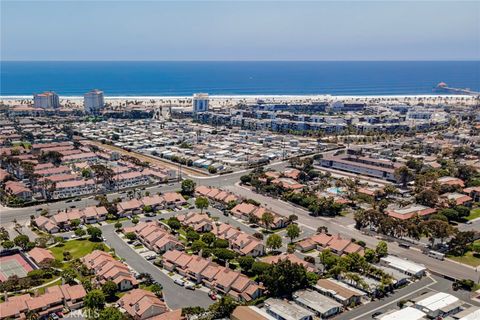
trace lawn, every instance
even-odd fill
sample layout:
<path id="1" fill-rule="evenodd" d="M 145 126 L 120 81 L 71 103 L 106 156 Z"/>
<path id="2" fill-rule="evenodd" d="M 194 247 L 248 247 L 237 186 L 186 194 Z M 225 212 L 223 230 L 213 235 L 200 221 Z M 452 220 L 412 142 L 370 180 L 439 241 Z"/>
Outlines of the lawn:
<path id="1" fill-rule="evenodd" d="M 63 252 L 69 251 L 72 256 L 72 259 L 80 258 L 92 252 L 95 245 L 99 243 L 93 242 L 87 239 L 79 239 L 77 240 L 73 240 L 67 241 L 63 244 L 61 244 L 51 248 L 50 249 L 56 259 L 63 262 Z"/>
<path id="2" fill-rule="evenodd" d="M 475 267 L 480 266 L 480 258 L 478 255 L 476 256 L 475 257 L 472 251 L 468 251 L 462 256 L 450 256 L 449 254 L 448 258 L 461 263 L 469 265 Z M 480 242 L 480 240 L 475 241 L 475 243 L 476 243 Z"/>
<path id="3" fill-rule="evenodd" d="M 480 218 L 480 208 L 475 208 L 477 209 L 473 209 L 470 211 L 470 215 L 465 218 L 468 220 L 472 220 L 478 218 Z"/>
<path id="4" fill-rule="evenodd" d="M 465 264 L 475 267 L 480 266 L 480 258 L 475 257 L 471 251 L 469 251 L 463 256 L 450 256 L 449 254 L 448 258 L 455 261 Z"/>

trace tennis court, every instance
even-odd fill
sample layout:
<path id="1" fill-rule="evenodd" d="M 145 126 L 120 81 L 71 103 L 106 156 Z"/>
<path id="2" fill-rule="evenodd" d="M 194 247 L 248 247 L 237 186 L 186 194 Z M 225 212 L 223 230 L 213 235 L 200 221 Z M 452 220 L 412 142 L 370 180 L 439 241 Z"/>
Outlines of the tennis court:
<path id="1" fill-rule="evenodd" d="M 33 270 L 32 266 L 18 253 L 12 255 L 0 257 L 0 281 L 4 281 L 14 274 L 20 278 L 27 276 L 28 272 Z"/>

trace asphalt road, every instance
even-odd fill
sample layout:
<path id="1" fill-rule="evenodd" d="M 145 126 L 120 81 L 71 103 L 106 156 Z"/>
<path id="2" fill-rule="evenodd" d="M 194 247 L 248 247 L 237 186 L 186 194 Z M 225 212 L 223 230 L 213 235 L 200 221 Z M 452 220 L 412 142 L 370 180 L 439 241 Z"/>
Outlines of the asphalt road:
<path id="1" fill-rule="evenodd" d="M 196 306 L 207 307 L 213 303 L 206 292 L 198 290 L 192 291 L 179 286 L 174 283 L 172 279 L 165 274 L 157 267 L 150 262 L 143 258 L 124 242 L 116 233 L 112 224 L 108 225 L 102 226 L 102 233 L 106 241 L 105 241 L 110 247 L 114 248 L 117 255 L 125 259 L 125 262 L 138 272 L 141 273 L 145 272 L 151 274 L 153 278 L 163 286 L 164 297 L 167 304 L 171 309 L 176 309 L 191 306 Z"/>
<path id="2" fill-rule="evenodd" d="M 288 216 L 295 213 L 299 218 L 297 222 L 305 228 L 315 230 L 320 226 L 326 226 L 331 234 L 339 233 L 344 237 L 358 240 L 362 240 L 370 247 L 375 247 L 380 240 L 364 234 L 354 228 L 354 222 L 351 218 L 345 217 L 339 217 L 331 218 L 310 216 L 308 211 L 285 202 L 258 194 L 246 188 L 236 185 L 225 188 L 246 198 L 253 199 L 276 212 L 284 216 Z M 460 279 L 471 279 L 477 282 L 479 279 L 479 274 L 473 267 L 469 267 L 455 262 L 446 260 L 442 261 L 432 258 L 414 249 L 407 249 L 399 247 L 396 242 L 388 242 L 389 254 L 400 256 L 424 265 L 432 271 Z"/>

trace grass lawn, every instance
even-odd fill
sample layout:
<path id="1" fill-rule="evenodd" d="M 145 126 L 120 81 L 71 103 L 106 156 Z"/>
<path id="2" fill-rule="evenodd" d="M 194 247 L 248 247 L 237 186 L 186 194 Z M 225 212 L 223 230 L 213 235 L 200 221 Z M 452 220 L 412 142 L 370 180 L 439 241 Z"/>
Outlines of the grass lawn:
<path id="1" fill-rule="evenodd" d="M 128 218 L 124 217 L 117 219 L 109 219 L 105 220 L 106 222 L 106 223 L 110 224 L 112 223 L 121 222 L 129 220 Z"/>
<path id="2" fill-rule="evenodd" d="M 480 208 L 475 208 L 477 209 L 473 209 L 470 211 L 470 215 L 465 218 L 468 220 L 472 220 L 478 218 L 480 218 Z"/>
<path id="3" fill-rule="evenodd" d="M 134 249 L 140 249 L 144 248 L 144 246 L 140 244 L 135 246 L 134 245 Z"/>
<path id="4" fill-rule="evenodd" d="M 79 239 L 75 240 L 67 241 L 63 244 L 58 245 L 54 247 L 50 248 L 50 250 L 56 259 L 63 262 L 63 252 L 69 251 L 72 256 L 72 259 L 80 258 L 92 252 L 94 247 L 98 242 L 92 242 L 87 239 Z"/>
<path id="5" fill-rule="evenodd" d="M 463 256 L 458 256 L 460 257 L 454 256 L 448 256 L 449 259 L 465 264 L 475 267 L 480 266 L 480 258 L 475 257 L 471 251 L 469 251 Z"/>
<path id="6" fill-rule="evenodd" d="M 61 278 L 48 285 L 40 288 L 39 287 L 38 291 L 40 294 L 44 294 L 45 293 L 45 289 L 48 287 L 57 286 L 55 285 L 60 285 L 62 284 L 62 280 Z M 49 281 L 48 279 L 48 282 L 52 280 L 51 278 Z"/>

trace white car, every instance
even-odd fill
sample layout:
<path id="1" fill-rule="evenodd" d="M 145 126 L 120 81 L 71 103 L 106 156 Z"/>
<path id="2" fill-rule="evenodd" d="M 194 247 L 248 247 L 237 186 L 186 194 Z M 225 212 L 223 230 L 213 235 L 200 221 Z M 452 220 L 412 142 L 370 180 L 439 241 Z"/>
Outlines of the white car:
<path id="1" fill-rule="evenodd" d="M 185 285 L 185 281 L 181 279 L 176 279 L 175 278 L 174 283 L 178 285 L 183 286 Z"/>

